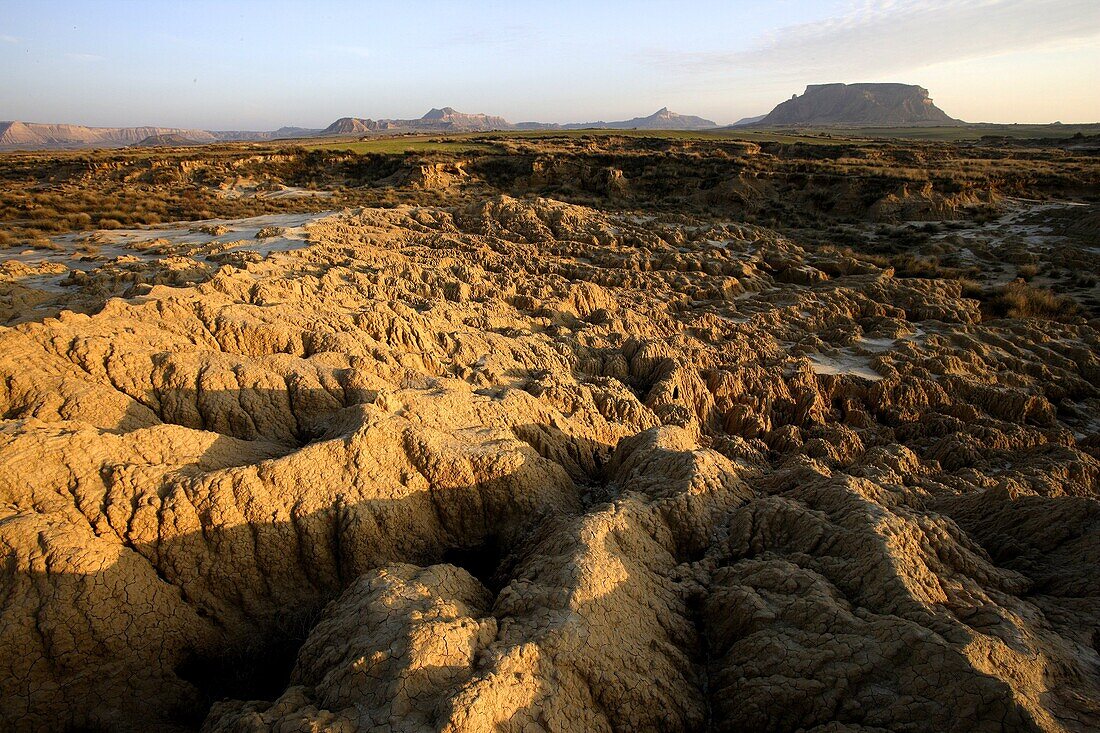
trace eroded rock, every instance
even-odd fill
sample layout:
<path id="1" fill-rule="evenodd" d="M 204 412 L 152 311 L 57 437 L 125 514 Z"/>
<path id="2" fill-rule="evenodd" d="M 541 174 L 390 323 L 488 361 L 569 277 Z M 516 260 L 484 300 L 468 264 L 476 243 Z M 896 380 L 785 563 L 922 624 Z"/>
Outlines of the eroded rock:
<path id="1" fill-rule="evenodd" d="M 1082 731 L 1100 727 L 1100 586 L 1097 557 L 1100 334 L 1084 321 L 987 320 L 954 282 L 895 277 L 891 270 L 807 249 L 766 229 L 737 224 L 664 223 L 550 201 L 500 197 L 455 208 L 366 209 L 316 222 L 305 249 L 227 265 L 196 280 L 157 284 L 90 314 L 69 313 L 0 330 L 0 542 L 4 548 L 0 717 L 14 729 L 399 730 L 1019 730 Z"/>

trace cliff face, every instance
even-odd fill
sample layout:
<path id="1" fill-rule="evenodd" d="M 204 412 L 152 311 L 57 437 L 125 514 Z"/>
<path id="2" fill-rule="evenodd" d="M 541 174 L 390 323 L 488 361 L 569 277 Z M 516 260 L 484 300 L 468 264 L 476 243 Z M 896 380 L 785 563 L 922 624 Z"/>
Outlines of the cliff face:
<path id="1" fill-rule="evenodd" d="M 809 85 L 804 93 L 778 105 L 757 124 L 764 125 L 787 124 L 806 125 L 839 124 L 872 125 L 895 125 L 950 124 L 960 122 L 949 116 L 935 105 L 924 88 L 917 85 L 868 83 L 867 84 L 835 84 Z"/>

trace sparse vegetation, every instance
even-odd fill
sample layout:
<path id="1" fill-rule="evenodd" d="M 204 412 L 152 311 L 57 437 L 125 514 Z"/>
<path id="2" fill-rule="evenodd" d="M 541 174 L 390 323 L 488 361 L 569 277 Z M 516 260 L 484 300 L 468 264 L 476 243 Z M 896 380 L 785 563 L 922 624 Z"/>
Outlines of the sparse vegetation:
<path id="1" fill-rule="evenodd" d="M 1078 317 L 1081 312 L 1080 306 L 1073 299 L 1058 295 L 1049 290 L 1035 287 L 1018 280 L 995 289 L 985 301 L 984 310 L 993 317 L 1028 318 L 1038 318 L 1059 321 L 1065 321 Z"/>
<path id="2" fill-rule="evenodd" d="M 906 253 L 891 257 L 889 261 L 891 266 L 895 269 L 895 274 L 900 277 L 911 277 L 957 279 L 973 278 L 978 274 L 976 268 L 958 268 L 942 266 L 937 257 L 924 257 Z"/>
<path id="3" fill-rule="evenodd" d="M 1017 267 L 1017 276 L 1026 282 L 1031 281 L 1039 272 L 1039 267 L 1034 264 L 1024 264 Z"/>

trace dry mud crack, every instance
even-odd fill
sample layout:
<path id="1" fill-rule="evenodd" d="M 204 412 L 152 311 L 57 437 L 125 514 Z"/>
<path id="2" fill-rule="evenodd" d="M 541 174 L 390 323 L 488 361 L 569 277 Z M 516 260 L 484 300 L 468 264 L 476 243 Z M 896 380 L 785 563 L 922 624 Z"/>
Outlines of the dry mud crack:
<path id="1" fill-rule="evenodd" d="M 70 311 L 0 330 L 0 542 L 6 559 L 0 589 L 0 719 L 24 730 L 719 731 L 1082 731 L 1100 729 L 1100 333 L 1090 324 L 985 319 L 955 281 L 904 278 L 836 252 L 812 253 L 768 229 L 734 224 L 654 222 L 551 201 L 500 197 L 454 208 L 364 209 L 314 222 L 308 247 L 223 266 L 193 284 L 159 285 L 88 315 Z"/>

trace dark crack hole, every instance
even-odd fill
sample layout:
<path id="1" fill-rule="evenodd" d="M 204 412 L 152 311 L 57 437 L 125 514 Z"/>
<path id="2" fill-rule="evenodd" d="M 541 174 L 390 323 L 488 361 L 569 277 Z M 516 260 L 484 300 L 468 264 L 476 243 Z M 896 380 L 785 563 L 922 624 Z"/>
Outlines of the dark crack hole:
<path id="1" fill-rule="evenodd" d="M 498 538 L 494 536 L 490 536 L 480 544 L 469 547 L 452 548 L 444 552 L 442 559 L 444 563 L 450 564 L 464 569 L 476 578 L 495 595 L 502 589 L 505 584 L 501 564 L 502 554 Z"/>
<path id="2" fill-rule="evenodd" d="M 198 688 L 202 702 L 193 710 L 194 718 L 180 722 L 200 725 L 210 707 L 216 702 L 229 699 L 244 700 L 273 700 L 278 698 L 289 685 L 299 650 L 319 617 L 321 607 L 309 612 L 289 615 L 278 620 L 276 625 L 263 636 L 255 638 L 220 655 L 192 655 L 176 668 L 177 676 Z"/>

